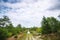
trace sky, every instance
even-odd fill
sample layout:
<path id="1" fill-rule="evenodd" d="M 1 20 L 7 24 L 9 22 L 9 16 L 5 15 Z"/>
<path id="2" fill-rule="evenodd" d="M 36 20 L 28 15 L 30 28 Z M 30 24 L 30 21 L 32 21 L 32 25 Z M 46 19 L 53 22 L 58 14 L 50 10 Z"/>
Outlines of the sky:
<path id="1" fill-rule="evenodd" d="M 41 25 L 41 23 L 43 16 L 48 17 L 52 17 L 59 18 L 57 17 L 60 13 L 60 0 L 0 0 L 0 17 L 2 17 L 4 15 L 8 16 L 10 19 L 10 20 L 13 24 L 15 26 L 19 24 L 21 24 L 23 26 L 27 27 L 31 27 L 35 26 L 40 27 Z"/>

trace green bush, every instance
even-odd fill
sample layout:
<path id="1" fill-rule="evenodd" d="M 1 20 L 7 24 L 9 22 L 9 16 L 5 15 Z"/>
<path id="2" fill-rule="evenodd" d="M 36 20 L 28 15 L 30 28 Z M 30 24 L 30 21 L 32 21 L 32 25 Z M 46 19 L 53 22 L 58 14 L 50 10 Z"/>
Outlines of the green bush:
<path id="1" fill-rule="evenodd" d="M 0 39 L 3 40 L 5 40 L 8 36 L 9 38 L 8 30 L 3 28 L 0 28 Z"/>

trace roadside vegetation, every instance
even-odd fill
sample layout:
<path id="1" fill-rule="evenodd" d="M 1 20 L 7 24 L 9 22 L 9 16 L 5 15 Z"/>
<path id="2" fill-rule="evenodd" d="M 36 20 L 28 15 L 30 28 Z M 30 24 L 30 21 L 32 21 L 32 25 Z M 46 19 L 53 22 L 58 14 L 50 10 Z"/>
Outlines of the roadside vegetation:
<path id="1" fill-rule="evenodd" d="M 44 16 L 41 24 L 42 26 L 41 34 L 43 39 L 46 40 L 60 40 L 60 20 L 59 22 L 56 18 L 52 17 L 46 17 L 48 18 L 45 17 Z"/>
<path id="2" fill-rule="evenodd" d="M 15 28 L 9 18 L 6 16 L 2 16 L 4 17 L 0 18 L 0 40 L 5 40 L 10 37 L 15 36 L 13 37 L 18 38 L 18 35 L 22 34 L 27 32 L 28 29 L 31 33 L 32 34 L 34 35 L 32 36 L 40 36 L 42 37 L 38 37 L 44 40 L 60 40 L 60 21 L 53 17 L 46 17 L 48 18 L 44 17 L 43 18 L 41 23 L 41 27 L 36 27 L 26 28 L 21 26 L 21 24 L 18 24 Z"/>
<path id="3" fill-rule="evenodd" d="M 0 18 L 0 40 L 5 40 L 5 39 L 13 36 L 18 37 L 16 35 L 20 34 L 20 33 L 24 32 L 24 31 L 26 28 L 20 26 L 22 25 L 18 24 L 15 28 L 9 18 L 6 16 L 2 16 L 4 17 Z"/>

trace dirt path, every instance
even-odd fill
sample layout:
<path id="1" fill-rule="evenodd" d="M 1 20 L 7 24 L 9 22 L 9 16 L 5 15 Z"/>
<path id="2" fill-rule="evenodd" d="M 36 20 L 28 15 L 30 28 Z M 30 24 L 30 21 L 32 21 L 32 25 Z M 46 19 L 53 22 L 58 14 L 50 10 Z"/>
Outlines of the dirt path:
<path id="1" fill-rule="evenodd" d="M 41 40 L 43 39 L 39 38 L 39 36 L 34 37 L 30 32 L 26 32 L 28 33 L 22 33 L 17 35 L 17 38 L 13 38 L 15 37 L 13 36 L 7 39 L 8 40 Z"/>
<path id="2" fill-rule="evenodd" d="M 21 36 L 22 38 L 23 34 L 19 34 L 18 36 L 17 34 L 17 38 L 13 38 L 15 37 L 13 36 L 9 38 L 6 39 L 9 40 L 18 40 Z"/>
<path id="3" fill-rule="evenodd" d="M 15 39 L 13 35 L 12 37 L 6 39 L 9 40 L 16 40 L 16 37 Z"/>

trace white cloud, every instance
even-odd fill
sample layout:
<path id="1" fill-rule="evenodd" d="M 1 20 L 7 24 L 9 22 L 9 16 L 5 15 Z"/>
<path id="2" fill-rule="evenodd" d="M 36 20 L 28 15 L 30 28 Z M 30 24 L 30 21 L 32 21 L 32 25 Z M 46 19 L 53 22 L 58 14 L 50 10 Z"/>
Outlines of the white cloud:
<path id="1" fill-rule="evenodd" d="M 49 7 L 53 5 L 53 2 L 50 2 L 53 0 L 25 0 L 22 2 L 13 4 L 9 3 L 4 3 L 1 5 L 6 5 L 7 7 L 11 7 L 13 9 L 11 10 L 4 14 L 8 16 L 9 16 L 9 17 L 13 23 L 14 25 L 21 24 L 24 26 L 30 27 L 31 26 L 35 26 L 33 25 L 37 26 L 41 26 L 40 23 L 42 19 L 43 16 L 47 16 L 45 17 L 52 16 L 57 17 L 57 16 L 59 13 L 59 11 L 51 11 L 47 10 Z"/>

